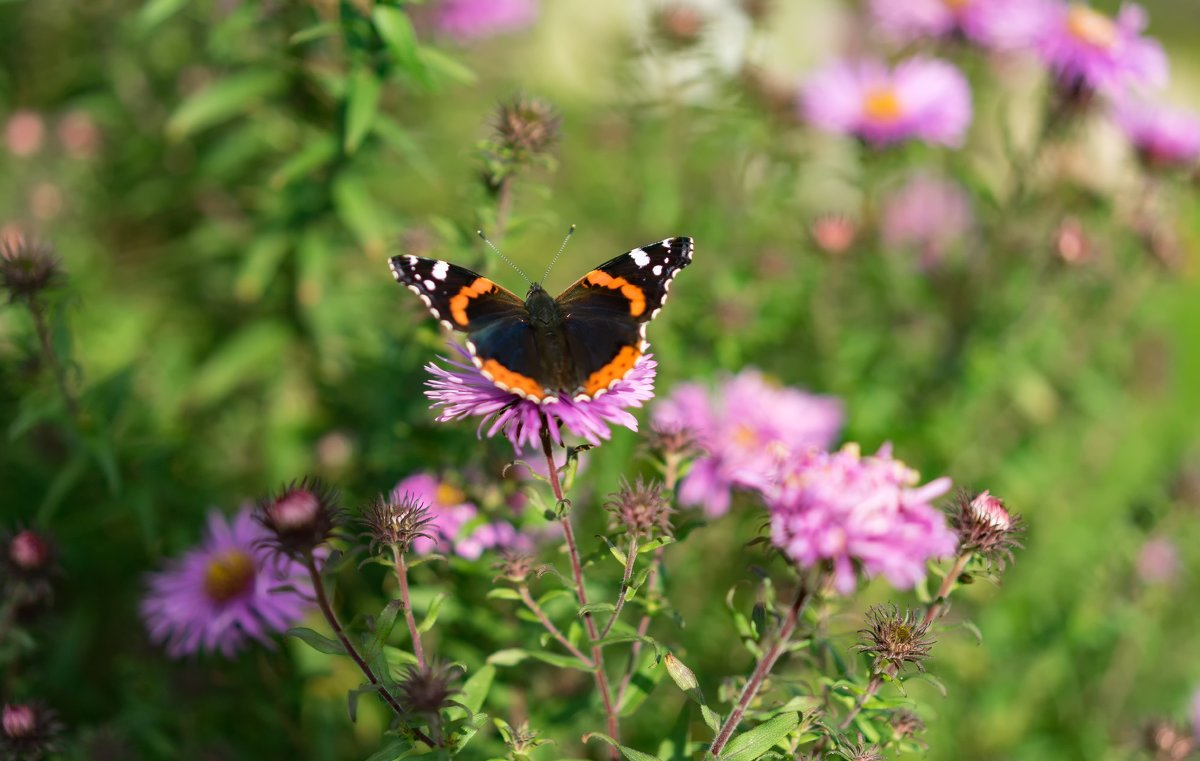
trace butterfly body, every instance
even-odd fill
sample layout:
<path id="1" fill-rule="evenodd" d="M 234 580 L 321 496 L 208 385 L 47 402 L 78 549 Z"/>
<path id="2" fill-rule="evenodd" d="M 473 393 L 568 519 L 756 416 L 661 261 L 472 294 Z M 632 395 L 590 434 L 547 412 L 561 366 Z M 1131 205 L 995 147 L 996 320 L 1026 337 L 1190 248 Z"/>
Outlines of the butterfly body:
<path id="1" fill-rule="evenodd" d="M 671 238 L 627 252 L 593 269 L 555 298 L 539 284 L 532 284 L 524 300 L 475 272 L 443 261 L 411 256 L 392 257 L 390 264 L 395 279 L 418 295 L 434 317 L 445 327 L 467 333 L 466 345 L 478 369 L 499 388 L 542 404 L 565 397 L 583 401 L 600 396 L 631 372 L 648 348 L 644 329 L 665 303 L 672 278 L 693 258 L 691 238 Z"/>

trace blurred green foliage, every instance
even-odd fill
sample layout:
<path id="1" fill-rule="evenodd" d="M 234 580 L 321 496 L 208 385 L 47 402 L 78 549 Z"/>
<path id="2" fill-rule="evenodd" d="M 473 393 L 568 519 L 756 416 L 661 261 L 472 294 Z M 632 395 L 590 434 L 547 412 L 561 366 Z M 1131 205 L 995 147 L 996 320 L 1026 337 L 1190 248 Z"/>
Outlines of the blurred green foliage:
<path id="1" fill-rule="evenodd" d="M 536 31 L 458 50 L 414 26 L 403 4 L 361 2 L 45 2 L 0 3 L 0 113 L 34 112 L 46 129 L 38 152 L 0 156 L 2 222 L 54 243 L 66 277 L 48 301 L 52 340 L 80 409 L 73 416 L 51 376 L 28 313 L 16 304 L 0 309 L 0 487 L 5 527 L 31 524 L 52 534 L 62 571 L 52 609 L 6 647 L 5 695 L 38 697 L 55 706 L 70 727 L 72 758 L 363 758 L 378 750 L 386 716 L 364 700 L 355 725 L 345 719 L 345 693 L 360 681 L 350 665 L 291 642 L 226 662 L 210 657 L 173 663 L 147 641 L 136 610 L 147 572 L 194 542 L 210 506 L 227 509 L 305 472 L 329 477 L 354 505 L 418 469 L 441 472 L 466 489 L 485 490 L 511 453 L 503 441 L 477 441 L 472 425 L 436 425 L 422 395 L 423 364 L 445 349 L 436 327 L 386 273 L 385 256 L 415 247 L 518 284 L 472 235 L 497 223 L 477 152 L 495 103 L 531 89 L 558 105 L 563 131 L 556 172 L 537 171 L 516 181 L 504 249 L 528 270 L 538 272 L 571 221 L 581 229 L 549 287 L 631 246 L 679 233 L 696 237 L 697 261 L 677 282 L 670 307 L 652 329 L 661 394 L 677 383 L 758 365 L 778 380 L 842 397 L 850 414 L 845 439 L 872 448 L 888 440 L 913 467 L 1002 495 L 1032 526 L 1027 544 L 999 590 L 983 583 L 964 590 L 947 619 L 977 624 L 983 645 L 963 627 L 943 630 L 931 666 L 949 695 L 916 685 L 912 693 L 928 706 L 930 759 L 1126 758 L 1147 716 L 1180 716 L 1197 683 L 1196 573 L 1199 556 L 1200 287 L 1193 276 L 1200 207 L 1193 185 L 1154 179 L 1153 236 L 1128 221 L 1143 184 L 1130 167 L 1113 184 L 1085 183 L 1045 155 L 1021 195 L 1010 172 L 1023 114 L 976 53 L 952 50 L 979 89 L 972 144 L 960 153 L 906 147 L 881 156 L 806 131 L 739 71 L 708 50 L 675 52 L 621 26 L 634 10 L 548 6 Z M 722 681 L 750 670 L 720 596 L 765 557 L 743 547 L 762 523 L 750 502 L 669 550 L 666 584 L 685 627 L 657 622 L 713 697 Z M 932 167 L 966 184 L 979 225 L 937 268 L 919 268 L 915 254 L 884 249 L 874 226 L 879 200 L 915 167 Z M 418 610 L 447 591 L 431 647 L 476 669 L 530 626 L 487 595 L 488 565 L 457 560 L 414 572 Z M 548 758 L 599 753 L 578 743 L 597 715 L 586 674 L 527 664 L 500 672 L 485 709 L 495 716 L 553 730 Z M 633 471 L 637 436 L 623 430 L 593 455 L 576 500 L 587 527 L 601 526 L 600 497 Z M 687 698 L 660 688 L 624 732 L 629 745 L 652 750 Z M 1171 585 L 1145 585 L 1133 570 L 1139 547 L 1158 534 L 1181 548 L 1184 568 Z M 339 577 L 340 608 L 375 612 L 391 594 L 379 568 Z M 811 223 L 830 212 L 856 219 L 858 239 L 846 253 L 828 254 L 812 241 Z M 1092 253 L 1085 262 L 1064 262 L 1055 246 L 1064 219 L 1077 219 Z M 790 7 L 752 35 L 784 48 L 807 11 Z M 83 113 L 98 130 L 90 149 L 70 151 L 56 126 Z M 1164 235 L 1174 241 L 1169 267 L 1151 251 Z M 834 619 L 849 643 L 861 610 Z M 878 582 L 861 603 L 889 598 Z"/>

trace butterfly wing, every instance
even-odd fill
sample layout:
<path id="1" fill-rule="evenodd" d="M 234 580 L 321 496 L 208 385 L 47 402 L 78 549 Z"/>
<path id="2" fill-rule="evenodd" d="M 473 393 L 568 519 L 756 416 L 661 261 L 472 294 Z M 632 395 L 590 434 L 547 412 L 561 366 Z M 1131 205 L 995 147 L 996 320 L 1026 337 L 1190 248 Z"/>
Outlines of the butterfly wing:
<path id="1" fill-rule="evenodd" d="M 465 332 L 467 336 L 466 346 L 477 368 L 500 389 L 539 402 L 550 393 L 539 379 L 545 375 L 536 347 L 528 313 L 523 301 L 510 291 L 467 269 L 444 261 L 406 255 L 392 258 L 389 263 L 395 279 L 419 296 L 433 316 L 447 329 Z"/>
<path id="2" fill-rule="evenodd" d="M 562 312 L 568 349 L 573 360 L 577 378 L 576 399 L 584 399 L 598 397 L 630 372 L 647 349 L 646 326 L 661 310 L 666 301 L 672 279 L 692 261 L 694 247 L 691 237 L 675 237 L 631 250 L 593 269 L 557 297 Z"/>

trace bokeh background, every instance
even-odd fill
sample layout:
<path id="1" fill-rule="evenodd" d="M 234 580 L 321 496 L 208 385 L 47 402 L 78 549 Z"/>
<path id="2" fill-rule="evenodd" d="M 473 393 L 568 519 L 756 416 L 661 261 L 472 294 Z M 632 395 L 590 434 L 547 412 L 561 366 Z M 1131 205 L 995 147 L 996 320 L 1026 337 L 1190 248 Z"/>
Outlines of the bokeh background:
<path id="1" fill-rule="evenodd" d="M 415 472 L 432 471 L 476 496 L 495 485 L 508 444 L 475 439 L 473 426 L 436 424 L 422 394 L 423 365 L 444 349 L 443 337 L 387 272 L 386 256 L 407 251 L 454 259 L 520 291 L 522 282 L 472 236 L 497 221 L 479 155 L 497 104 L 520 93 L 546 98 L 561 114 L 561 136 L 550 161 L 517 178 L 502 248 L 529 272 L 540 272 L 572 222 L 580 228 L 549 282 L 551 291 L 620 251 L 674 234 L 694 236 L 698 252 L 652 332 L 662 389 L 755 366 L 782 382 L 841 397 L 849 415 L 843 438 L 872 448 L 886 441 L 923 474 L 1001 495 L 1031 526 L 1026 546 L 1000 584 L 965 588 L 947 620 L 975 624 L 945 629 L 930 666 L 949 694 L 916 684 L 932 759 L 1098 759 L 1134 757 L 1150 718 L 1184 720 L 1200 679 L 1200 351 L 1200 290 L 1195 267 L 1200 201 L 1189 173 L 1148 178 L 1103 114 L 1086 116 L 1018 171 L 1046 108 L 1046 78 L 1026 56 L 993 56 L 952 44 L 938 50 L 969 74 L 976 112 L 967 146 L 957 151 L 916 146 L 878 153 L 804 126 L 794 110 L 795 87 L 822 62 L 845 53 L 895 53 L 849 2 L 774 2 L 756 21 L 737 3 L 544 2 L 534 25 L 475 40 L 438 34 L 426 6 L 413 8 L 419 48 L 382 47 L 368 21 L 371 1 L 0 2 L 0 224 L 6 237 L 24 233 L 53 243 L 65 274 L 50 303 L 50 326 L 80 412 L 63 405 L 24 309 L 0 307 L 0 516 L 6 529 L 33 525 L 53 537 L 59 569 L 51 607 L 4 644 L 4 699 L 36 697 L 55 707 L 68 727 L 67 758 L 365 758 L 377 749 L 385 716 L 364 702 L 356 725 L 346 721 L 345 692 L 358 684 L 351 666 L 290 642 L 238 656 L 171 660 L 148 640 L 137 611 L 147 574 L 197 540 L 209 508 L 229 510 L 304 472 L 326 476 L 353 504 Z M 722 598 L 763 557 L 744 547 L 763 521 L 749 499 L 669 552 L 667 588 L 686 626 L 660 621 L 659 639 L 677 644 L 708 690 L 749 669 Z M 418 601 L 449 591 L 433 640 L 445 656 L 473 665 L 519 637 L 512 611 L 484 597 L 492 574 L 486 560 L 417 569 Z M 969 202 L 968 222 L 933 253 L 883 243 L 876 210 L 917 171 L 953 179 Z M 586 755 L 577 739 L 590 725 L 585 677 L 544 667 L 528 687 L 502 681 L 487 706 L 498 715 L 527 714 L 559 742 L 543 758 Z M 1172 62 L 1171 99 L 1200 108 L 1200 14 L 1190 2 L 1144 3 Z M 599 499 L 637 465 L 638 435 L 623 430 L 592 455 L 580 485 L 581 522 L 600 527 Z M 626 730 L 633 746 L 649 748 L 684 698 L 663 686 Z M 377 611 L 387 597 L 380 569 L 338 579 L 346 610 Z M 844 251 L 815 235 L 832 218 L 856 234 Z M 875 583 L 855 605 L 896 597 Z M 852 642 L 860 608 L 836 619 Z"/>

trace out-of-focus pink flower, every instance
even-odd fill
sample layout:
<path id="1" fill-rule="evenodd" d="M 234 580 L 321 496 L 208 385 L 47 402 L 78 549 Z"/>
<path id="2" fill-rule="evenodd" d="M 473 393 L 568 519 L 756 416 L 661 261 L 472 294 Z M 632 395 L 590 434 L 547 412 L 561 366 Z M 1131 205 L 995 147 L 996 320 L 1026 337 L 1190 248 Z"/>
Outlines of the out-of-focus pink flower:
<path id="1" fill-rule="evenodd" d="M 868 576 L 883 575 L 895 588 L 907 589 L 925 577 L 927 560 L 953 555 L 958 540 L 947 524 L 943 513 L 932 506 L 929 501 L 948 492 L 950 479 L 940 478 L 921 486 L 918 473 L 892 458 L 888 445 L 872 456 L 862 457 L 857 445 L 847 445 L 834 454 L 814 449 L 784 459 L 777 474 L 762 489 L 771 520 L 772 541 L 803 569 L 826 563 L 833 567 L 835 588 L 845 595 L 856 589 L 856 572 L 860 567 Z"/>
<path id="2" fill-rule="evenodd" d="M 208 517 L 208 535 L 201 543 L 163 571 L 150 576 L 150 588 L 140 608 L 152 641 L 165 645 L 172 658 L 212 650 L 230 658 L 250 637 L 269 644 L 271 634 L 282 632 L 296 624 L 311 607 L 312 587 L 305 565 L 278 555 L 265 545 L 269 532 L 255 521 L 248 506 L 228 521 L 215 510 Z"/>
<path id="3" fill-rule="evenodd" d="M 44 118 L 35 112 L 24 110 L 14 112 L 9 118 L 5 128 L 5 140 L 7 149 L 14 155 L 20 157 L 28 157 L 38 152 L 43 145 L 46 128 Z"/>
<path id="4" fill-rule="evenodd" d="M 534 0 L 441 0 L 434 9 L 434 19 L 437 30 L 450 37 L 465 42 L 520 30 L 532 24 L 538 16 L 538 3 Z"/>
<path id="5" fill-rule="evenodd" d="M 638 422 L 628 408 L 638 408 L 653 396 L 657 364 L 649 354 L 642 356 L 626 377 L 615 383 L 604 395 L 588 400 L 565 398 L 540 404 L 499 388 L 469 361 L 471 356 L 455 342 L 450 344 L 463 361 L 444 360 L 449 369 L 431 363 L 425 367 L 432 377 L 427 382 L 426 395 L 440 411 L 438 421 L 451 421 L 473 416 L 481 417 L 479 432 L 490 437 L 503 432 L 517 451 L 540 446 L 540 433 L 544 417 L 554 441 L 561 443 L 561 427 L 595 445 L 611 436 L 610 424 L 621 425 L 636 432 Z"/>
<path id="6" fill-rule="evenodd" d="M 888 247 L 914 249 L 919 252 L 921 268 L 927 269 L 936 266 L 950 248 L 964 237 L 972 227 L 974 221 L 970 200 L 963 189 L 955 182 L 923 174 L 917 174 L 883 200 L 881 227 L 883 241 Z"/>
<path id="7" fill-rule="evenodd" d="M 412 547 L 419 554 L 427 554 L 434 551 L 446 553 L 451 552 L 469 560 L 478 559 L 485 549 L 502 549 L 527 550 L 532 548 L 533 543 L 530 537 L 520 532 L 508 522 L 500 521 L 476 525 L 479 512 L 476 506 L 468 501 L 462 491 L 450 484 L 440 481 L 431 474 L 420 473 L 408 477 L 397 484 L 392 493 L 393 501 L 412 500 L 428 506 L 430 522 L 426 529 L 428 536 L 420 536 L 413 540 Z"/>
<path id="8" fill-rule="evenodd" d="M 86 159 L 95 156 L 99 149 L 101 136 L 99 129 L 90 114 L 81 110 L 70 112 L 61 119 L 56 128 L 56 134 L 59 141 L 68 155 L 77 159 Z"/>
<path id="9" fill-rule="evenodd" d="M 804 118 L 822 130 L 856 136 L 876 146 L 891 144 L 912 139 L 948 146 L 960 146 L 972 117 L 971 92 L 966 79 L 958 69 L 945 61 L 923 58 L 910 58 L 891 68 L 879 61 L 839 62 L 817 73 L 802 88 L 800 104 Z"/>
<path id="10" fill-rule="evenodd" d="M 1037 49 L 1066 91 L 1096 91 L 1112 96 L 1119 96 L 1130 86 L 1162 87 L 1168 78 L 1168 60 L 1159 42 L 1141 35 L 1147 24 L 1147 15 L 1139 5 L 1127 3 L 1123 6 L 1115 19 L 1080 2 L 1058 6 L 1037 43 Z"/>
<path id="11" fill-rule="evenodd" d="M 772 472 L 781 454 L 801 452 L 813 447 L 827 448 L 837 436 L 843 421 L 842 403 L 835 398 L 815 395 L 796 389 L 768 384 L 757 370 L 747 370 L 722 382 L 714 393 L 697 384 L 683 384 L 670 397 L 655 406 L 653 415 L 655 428 L 689 430 L 705 453 L 695 460 L 680 486 L 680 503 L 691 506 L 703 506 L 708 516 L 720 516 L 729 510 L 733 488 L 758 485 Z"/>
<path id="12" fill-rule="evenodd" d="M 1191 706 L 1191 719 L 1193 735 L 1198 742 L 1200 742 L 1200 688 L 1193 695 Z"/>
<path id="13" fill-rule="evenodd" d="M 1192 164 L 1200 157 L 1200 115 L 1193 111 L 1134 99 L 1125 99 L 1114 108 L 1115 119 L 1143 162 L 1149 167 L 1166 168 Z"/>
<path id="14" fill-rule="evenodd" d="M 1055 4 L 1049 0 L 871 0 L 870 7 L 872 17 L 886 34 L 903 42 L 924 38 L 942 38 L 960 35 L 976 44 L 995 49 L 1008 50 L 1029 46 L 1035 41 L 1053 15 Z"/>
<path id="15" fill-rule="evenodd" d="M 1139 577 L 1145 584 L 1167 584 L 1172 582 L 1178 574 L 1180 563 L 1178 551 L 1174 543 L 1164 537 L 1156 537 L 1148 540 L 1142 545 L 1136 560 L 1136 569 Z"/>

